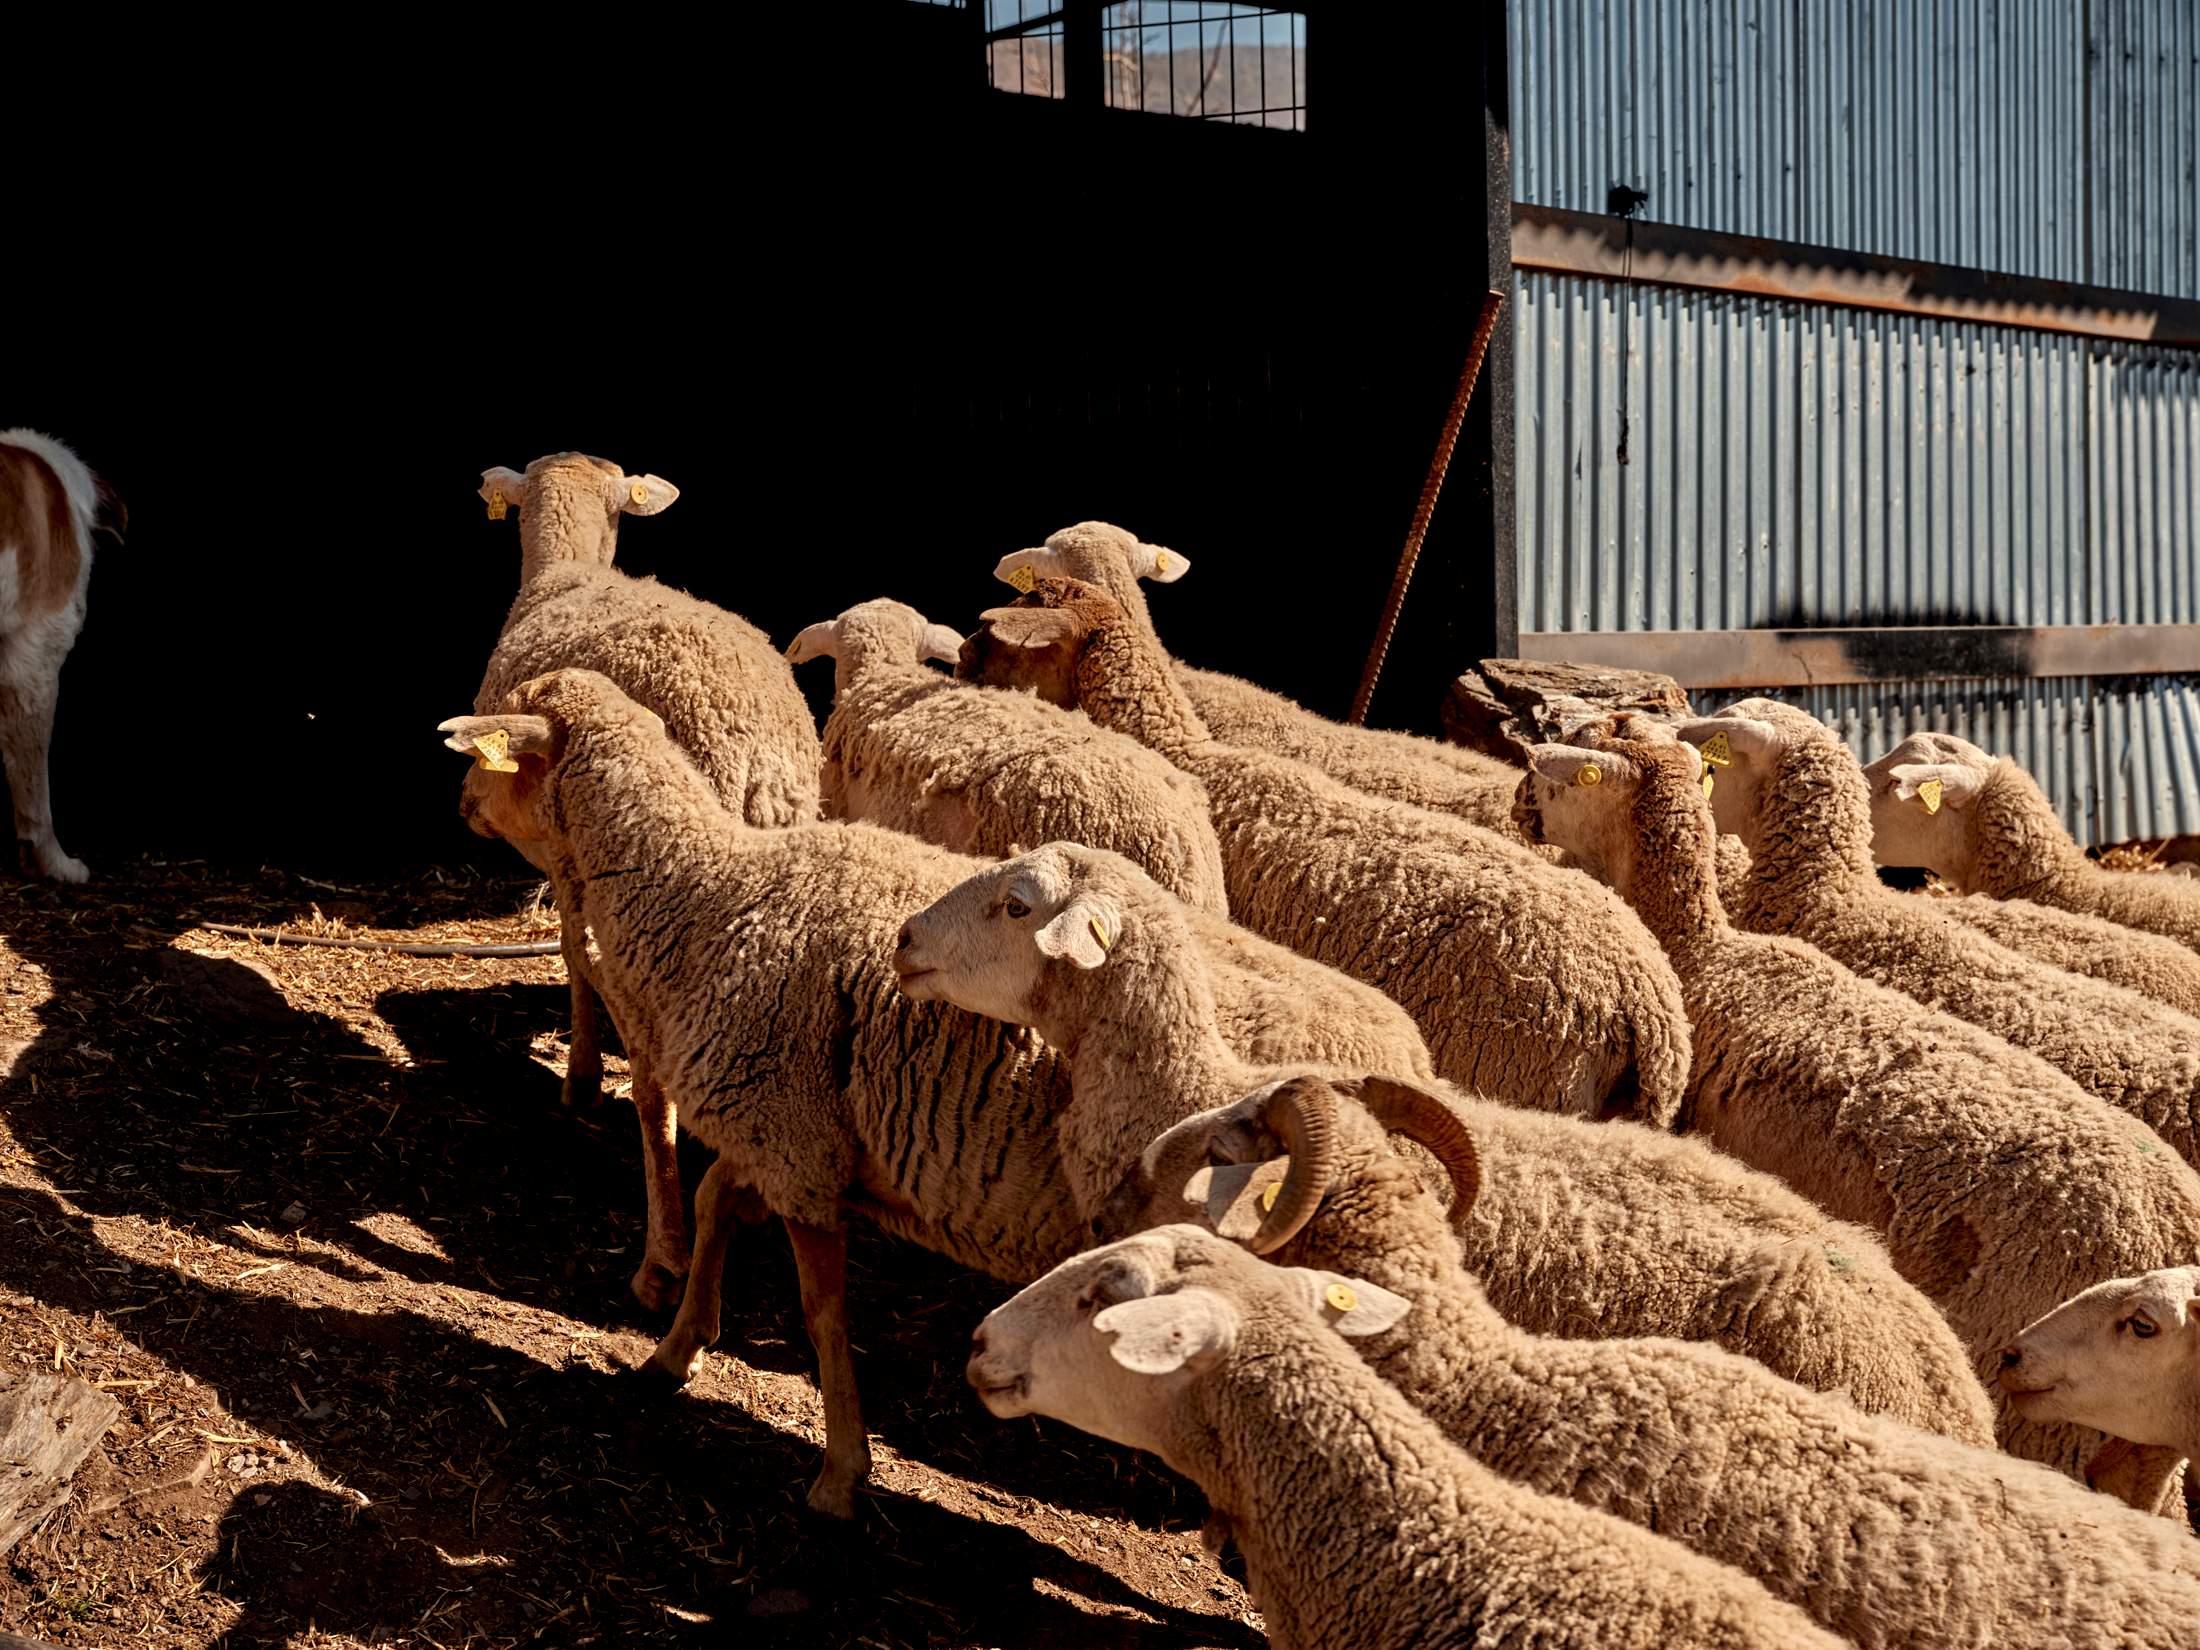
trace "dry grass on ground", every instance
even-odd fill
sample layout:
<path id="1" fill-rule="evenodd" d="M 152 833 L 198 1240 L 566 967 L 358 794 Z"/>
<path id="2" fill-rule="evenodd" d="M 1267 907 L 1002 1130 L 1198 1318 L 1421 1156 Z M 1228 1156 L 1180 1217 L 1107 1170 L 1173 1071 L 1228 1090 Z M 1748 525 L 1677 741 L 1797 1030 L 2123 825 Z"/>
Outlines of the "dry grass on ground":
<path id="1" fill-rule="evenodd" d="M 577 1117 L 557 1106 L 565 991 L 557 959 L 435 960 L 227 940 L 197 926 L 209 920 L 506 943 L 555 932 L 519 878 L 349 888 L 146 860 L 81 890 L 0 885 L 0 1368 L 59 1369 L 113 1392 L 123 1413 L 77 1479 L 70 1506 L 0 1561 L 0 1624 L 68 1646 L 248 1647 L 749 1645 L 1248 1647 L 1261 1643 L 1244 1595 L 1199 1550 L 1199 1498 L 1148 1461 L 1049 1426 L 991 1421 L 960 1381 L 969 1329 L 1004 1290 L 908 1248 L 859 1234 L 852 1283 L 856 1342 L 880 1467 L 861 1533 L 820 1530 L 800 1510 L 822 1433 L 790 1264 L 775 1226 L 744 1229 L 729 1263 L 726 1338 L 685 1395 L 651 1401 L 624 1384 L 661 1328 L 625 1292 L 641 1243 L 638 1153 L 625 1107 Z"/>

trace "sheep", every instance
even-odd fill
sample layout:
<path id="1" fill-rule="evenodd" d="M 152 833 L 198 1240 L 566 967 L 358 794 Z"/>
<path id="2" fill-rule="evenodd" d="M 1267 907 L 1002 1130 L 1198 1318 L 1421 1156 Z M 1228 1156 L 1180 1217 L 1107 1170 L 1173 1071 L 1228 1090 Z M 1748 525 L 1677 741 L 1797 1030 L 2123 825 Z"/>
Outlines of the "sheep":
<path id="1" fill-rule="evenodd" d="M 1188 1220 L 1245 1245 L 1274 1264 L 1361 1278 L 1410 1303 L 1405 1320 L 1357 1342 L 1367 1363 L 1481 1464 L 1526 1487 L 1616 1515 L 1742 1570 L 1860 1646 L 1913 1649 L 2181 1645 L 2200 1612 L 2200 1548 L 2160 1519 L 2114 1505 L 2045 1467 L 1871 1416 L 1716 1348 L 1664 1339 L 1563 1340 L 1508 1324 L 1448 1243 L 1446 1216 L 1387 1144 L 1383 1124 L 1335 1083 L 1298 1077 L 1171 1130 L 1194 1148 L 1176 1159 L 1147 1218 L 1154 1224 Z M 1458 1150 L 1464 1199 L 1475 1195 L 1477 1161 L 1471 1145 Z"/>
<path id="2" fill-rule="evenodd" d="M 1089 1137 L 1058 1057 L 1025 1032 L 902 997 L 891 964 L 900 914 L 924 906 L 982 865 L 879 827 L 835 822 L 752 830 L 668 736 L 661 720 L 599 673 L 566 669 L 521 685 L 495 711 L 446 721 L 447 744 L 476 756 L 462 790 L 462 811 L 478 833 L 510 841 L 549 871 L 563 908 L 580 913 L 596 950 L 593 976 L 629 1046 L 643 1048 L 681 1123 L 719 1155 L 697 1193 L 693 1256 L 677 1316 L 647 1366 L 661 1379 L 685 1380 L 716 1335 L 728 1225 L 748 1193 L 782 1218 L 793 1247 L 827 1407 L 827 1453 L 809 1504 L 847 1518 L 870 1464 L 846 1330 L 844 1216 L 850 1212 L 989 1275 L 1023 1283 L 1071 1253 L 1095 1210 L 1082 1204 L 1062 1159 L 1062 1139 Z M 1229 950 L 1226 969 L 1243 996 L 1239 1019 L 1279 1050 L 1294 1042 L 1273 1001 L 1294 975 L 1259 948 Z M 1365 1013 L 1364 987 L 1325 996 L 1357 1020 L 1303 1039 L 1322 1049 L 1395 1040 L 1404 1018 Z M 1178 1119 L 1168 1095 L 1140 1096 L 1128 1136 L 1142 1142 Z M 653 1166 L 648 1181 L 652 1256 L 680 1181 Z M 1112 1186 L 1129 1165 L 1091 1166 L 1083 1183 Z M 1195 933 L 1219 919 L 1190 912 Z"/>
<path id="3" fill-rule="evenodd" d="M 821 757 L 815 724 L 786 661 L 763 632 L 736 615 L 645 578 L 633 578 L 614 569 L 619 517 L 660 513 L 678 498 L 678 489 L 655 475 L 629 476 L 607 460 L 567 451 L 538 458 L 522 473 L 499 467 L 483 471 L 479 494 L 496 520 L 517 505 L 522 556 L 520 585 L 475 697 L 475 713 L 491 713 L 520 682 L 564 667 L 602 671 L 654 713 L 727 801 L 753 826 L 782 826 L 818 817 Z M 571 996 L 571 1037 L 562 1097 L 569 1106 L 592 1106 L 601 1095 L 601 1060 L 582 924 L 561 911 L 561 934 Z M 638 1074 L 632 1090 L 653 1162 L 671 1151 L 671 1117 Z"/>
<path id="4" fill-rule="evenodd" d="M 1514 834 L 1509 805 L 1520 770 L 1487 754 L 1406 733 L 1342 724 L 1314 714 L 1286 697 L 1239 678 L 1175 662 L 1172 669 L 1179 685 L 1216 738 L 1231 744 L 1264 750 L 1308 763 L 1357 790 L 1449 813 L 1508 837 Z M 1160 648 L 1140 581 L 1175 582 L 1191 567 L 1189 559 L 1104 522 L 1087 521 L 1051 534 L 1042 547 L 1011 552 L 997 563 L 996 577 L 1025 593 L 1039 576 L 1072 577 L 1104 589 Z M 1035 679 L 1039 692 L 1060 705 L 1061 677 Z"/>
<path id="5" fill-rule="evenodd" d="M 2117 986 L 2072 974 L 2009 950 L 1922 900 L 1886 888 L 1874 870 L 1868 784 L 1853 754 L 1826 727 L 1797 708 L 1749 699 L 1678 728 L 1681 739 L 1714 752 L 1712 810 L 1721 830 L 1740 836 L 1750 856 L 1750 872 L 1727 912 L 1740 928 L 1801 938 L 1858 974 L 1979 1027 L 2050 1062 L 2089 1093 L 2136 1116 L 2191 1162 L 2200 1162 L 2200 1021 Z"/>
<path id="6" fill-rule="evenodd" d="M 2088 1095 L 2035 1056 L 1856 976 L 1802 941 L 1735 930 L 1713 894 L 1714 824 L 1698 750 L 1645 718 L 1599 717 L 1570 734 L 1572 745 L 1536 747 L 1519 797 L 1524 827 L 1577 855 L 1629 899 L 1675 961 L 1687 994 L 1697 1056 L 1682 1121 L 1746 1162 L 1781 1177 L 1832 1214 L 1880 1231 L 1900 1272 L 1941 1307 L 1987 1380 L 2010 1333 L 2089 1279 L 2158 1266 L 2200 1251 L 2200 1177 L 2141 1124 Z M 2075 1428 L 2041 1426 L 2003 1405 L 1999 1438 L 2011 1452 L 2075 1472 L 2091 1449 Z M 2165 1485 L 2143 1491 L 2149 1510 Z"/>
<path id="7" fill-rule="evenodd" d="M 1044 577 L 1014 606 L 987 612 L 985 650 L 1001 661 L 1029 649 L 1059 662 L 1079 706 L 1099 725 L 1135 737 L 1205 783 L 1222 851 L 1232 915 L 1244 926 L 1382 989 L 1414 1015 L 1444 1077 L 1490 1097 L 1521 1105 L 1664 1122 L 1674 1111 L 1688 1068 L 1688 1028 L 1670 966 L 1626 907 L 1588 877 L 1549 865 L 1528 848 L 1455 818 L 1355 791 L 1305 763 L 1212 740 L 1151 636 L 1103 591 L 1075 580 Z"/>
<path id="8" fill-rule="evenodd" d="M 2111 1456 L 2165 1454 L 2182 1461 L 2200 1456 L 2200 1266 L 2182 1266 L 2104 1282 L 2085 1289 L 2025 1328 L 2002 1353 L 1998 1384 L 2014 1408 L 2036 1420 L 2096 1428 L 2111 1435 Z"/>
<path id="9" fill-rule="evenodd" d="M 1419 1137 L 1440 1162 L 1456 1159 L 1468 1127 L 1481 1142 L 1483 1196 L 1456 1203 L 1459 1246 L 1508 1318 L 1547 1332 L 1583 1336 L 1658 1334 L 1709 1338 L 1812 1386 L 1847 1392 L 1859 1405 L 1972 1442 L 1990 1443 L 1994 1417 L 1961 1345 L 1928 1301 L 1895 1276 L 1876 1240 L 1705 1147 L 1625 1123 L 1597 1124 L 1460 1097 L 1418 1074 L 1380 1064 L 1329 1068 L 1352 1073 L 1339 1082 Z M 979 872 L 904 923 L 895 953 L 903 991 L 1027 1027 L 1068 1058 L 1074 1105 L 1063 1129 L 1106 1131 L 1063 1144 L 1071 1174 L 1098 1167 L 1079 1189 L 1087 1203 L 1104 1198 L 1094 1233 L 1116 1237 L 1140 1225 L 1170 1173 L 1168 1149 L 1139 1138 L 1134 1118 L 1204 1113 L 1306 1070 L 1307 1061 L 1246 1062 L 1222 1036 L 1209 967 L 1189 934 L 1186 910 L 1119 855 L 1058 842 Z"/>
<path id="10" fill-rule="evenodd" d="M 121 543 L 128 513 L 116 493 L 63 443 L 33 430 L 0 429 L 0 753 L 10 790 L 19 865 L 23 874 L 72 884 L 87 881 L 90 869 L 58 843 L 51 810 L 49 756 L 61 669 L 85 621 L 94 535 L 103 532 Z"/>
<path id="11" fill-rule="evenodd" d="M 1832 1650 L 1842 1642 L 1741 1575 L 1619 1520 L 1510 1484 L 1476 1463 L 1362 1362 L 1347 1344 L 1397 1327 L 1407 1303 L 1357 1278 L 1271 1265 L 1196 1227 L 1180 1224 L 1137 1235 L 1072 1258 L 989 1314 L 977 1330 L 965 1376 L 994 1416 L 1042 1415 L 1156 1456 L 1198 1485 L 1235 1533 L 1270 1643 L 1280 1650 L 1406 1650 L 1410 1647 L 1671 1650 L 1693 1647 Z"/>
<path id="12" fill-rule="evenodd" d="M 1952 735 L 1930 733 L 1910 736 L 1872 765 L 1874 846 L 1886 865 L 1922 865 L 1962 890 L 2081 914 L 2164 936 L 2200 952 L 2200 886 L 2154 873 L 2109 870 L 2090 859 L 2069 834 L 2031 776 L 2015 764 Z"/>
<path id="13" fill-rule="evenodd" d="M 1220 853 L 1200 783 L 1134 741 L 1099 729 L 1083 716 L 1022 695 L 962 684 L 925 667 L 926 657 L 957 661 L 962 638 L 897 601 L 871 601 L 801 631 L 787 653 L 795 664 L 823 656 L 835 660 L 835 703 L 824 730 L 826 813 L 901 829 L 956 852 L 995 858 L 1025 844 L 1066 836 L 1123 852 L 1189 903 L 1227 915 Z"/>

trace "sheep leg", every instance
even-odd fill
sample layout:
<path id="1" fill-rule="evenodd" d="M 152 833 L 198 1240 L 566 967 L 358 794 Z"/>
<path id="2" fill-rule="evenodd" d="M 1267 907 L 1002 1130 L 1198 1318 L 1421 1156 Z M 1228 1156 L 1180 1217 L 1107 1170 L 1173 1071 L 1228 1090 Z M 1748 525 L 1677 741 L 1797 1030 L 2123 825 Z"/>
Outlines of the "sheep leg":
<path id="1" fill-rule="evenodd" d="M 567 1108 L 590 1109 L 601 1103 L 602 1068 L 599 1027 L 600 1002 L 586 973 L 586 936 L 582 925 L 561 913 L 561 948 L 569 982 L 571 1006 L 567 1068 L 560 1100 Z"/>
<path id="2" fill-rule="evenodd" d="M 690 1269 L 691 1253 L 677 1154 L 678 1120 L 676 1110 L 652 1075 L 645 1053 L 632 1053 L 632 1096 L 640 1126 L 648 1211 L 646 1252 L 630 1286 L 637 1300 L 653 1311 L 669 1310 L 679 1302 L 681 1281 Z M 729 1199 L 728 1213 L 739 1219 L 742 1199 L 737 1189 Z"/>
<path id="3" fill-rule="evenodd" d="M 817 1357 L 827 1423 L 826 1461 L 807 1498 L 811 1510 L 844 1520 L 855 1517 L 855 1493 L 871 1472 L 871 1454 L 860 1405 L 848 1335 L 846 1300 L 846 1231 L 816 1227 L 787 1218 L 784 1223 L 797 1263 L 806 1326 Z"/>
<path id="4" fill-rule="evenodd" d="M 18 635 L 0 643 L 0 753 L 10 788 L 20 864 L 25 874 L 68 882 L 84 882 L 89 875 L 86 865 L 66 854 L 55 837 L 50 805 L 49 750 L 58 693 L 59 668 L 73 638 L 68 632 L 34 623 Z"/>
<path id="5" fill-rule="evenodd" d="M 724 1262 L 728 1238 L 738 1219 L 741 1189 L 729 1162 L 722 1158 L 712 1164 L 698 1188 L 694 1249 L 686 1287 L 674 1322 L 650 1358 L 648 1368 L 683 1385 L 697 1370 L 704 1350 L 718 1339 Z"/>

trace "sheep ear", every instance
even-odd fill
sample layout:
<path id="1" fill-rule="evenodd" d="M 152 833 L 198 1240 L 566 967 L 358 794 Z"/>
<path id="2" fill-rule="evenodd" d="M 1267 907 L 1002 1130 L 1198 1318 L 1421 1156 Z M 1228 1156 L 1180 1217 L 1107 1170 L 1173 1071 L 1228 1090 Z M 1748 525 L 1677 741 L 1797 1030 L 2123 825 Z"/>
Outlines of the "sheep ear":
<path id="1" fill-rule="evenodd" d="M 1189 559 L 1174 551 L 1158 546 L 1141 543 L 1138 547 L 1140 562 L 1136 569 L 1138 577 L 1160 583 L 1172 583 L 1181 578 L 1189 568 Z"/>
<path id="2" fill-rule="evenodd" d="M 1084 970 L 1101 968 L 1120 935 L 1123 921 L 1118 903 L 1105 894 L 1083 892 L 1034 935 L 1041 954 L 1066 959 Z"/>
<path id="3" fill-rule="evenodd" d="M 510 507 L 523 502 L 526 484 L 525 475 L 503 467 L 495 467 L 483 471 L 478 493 L 487 505 L 489 520 L 502 520 Z"/>
<path id="4" fill-rule="evenodd" d="M 1304 1268 L 1285 1268 L 1301 1283 L 1315 1311 L 1332 1327 L 1349 1338 L 1364 1338 L 1395 1326 L 1412 1309 L 1410 1301 L 1369 1282 L 1323 1270 Z"/>
<path id="5" fill-rule="evenodd" d="M 500 714 L 451 718 L 438 725 L 438 731 L 446 734 L 445 745 L 452 750 L 473 755 L 480 766 L 496 772 L 518 772 L 517 755 L 547 754 L 553 741 L 549 720 L 538 715 Z"/>
<path id="6" fill-rule="evenodd" d="M 1115 1361 L 1132 1372 L 1159 1376 L 1187 1367 L 1202 1368 L 1230 1351 L 1240 1322 L 1234 1305 L 1211 1290 L 1192 1287 L 1115 1304 L 1094 1316 L 1094 1328 L 1114 1336 L 1109 1349 Z"/>
<path id="7" fill-rule="evenodd" d="M 1897 801 L 1916 804 L 1928 814 L 1937 814 L 1943 806 L 1961 810 L 1969 806 L 1982 786 L 1984 775 L 1978 770 L 1962 764 L 1899 764 L 1888 771 L 1892 782 L 1891 793 Z"/>
<path id="8" fill-rule="evenodd" d="M 1188 1179 L 1184 1191 L 1185 1202 L 1201 1204 L 1206 1226 L 1218 1235 L 1237 1243 L 1248 1243 L 1257 1234 L 1271 1199 L 1271 1188 L 1279 1188 L 1287 1172 L 1287 1159 L 1273 1159 L 1261 1162 L 1202 1166 Z"/>
<path id="9" fill-rule="evenodd" d="M 1044 548 L 1018 550 L 1005 556 L 997 563 L 994 575 L 997 579 L 1010 584 L 1022 594 L 1030 593 L 1038 577 L 1053 575 L 1060 571 L 1059 559 L 1054 551 Z"/>
<path id="10" fill-rule="evenodd" d="M 1076 617 L 1062 609 L 1007 607 L 986 610 L 981 616 L 993 638 L 1004 645 L 1037 650 L 1072 641 L 1077 628 Z"/>
<path id="11" fill-rule="evenodd" d="M 939 624 L 927 624 L 921 654 L 922 659 L 943 662 L 952 666 L 959 662 L 964 639 L 950 627 Z"/>
<path id="12" fill-rule="evenodd" d="M 822 657 L 838 658 L 839 642 L 839 621 L 835 619 L 816 622 L 801 630 L 786 649 L 786 656 L 790 662 L 798 664 Z"/>
<path id="13" fill-rule="evenodd" d="M 1782 735 L 1774 725 L 1755 718 L 1723 712 L 1715 716 L 1682 723 L 1675 731 L 1680 740 L 1697 748 L 1707 766 L 1717 769 L 1729 766 L 1738 755 L 1764 761 L 1776 757 L 1783 747 Z"/>
<path id="14" fill-rule="evenodd" d="M 1529 767 L 1536 775 L 1555 784 L 1593 787 L 1610 779 L 1624 767 L 1623 760 L 1608 754 L 1565 745 L 1537 745 L 1530 750 Z"/>
<path id="15" fill-rule="evenodd" d="M 679 490 L 670 483 L 651 473 L 639 476 L 624 476 L 618 479 L 620 508 L 623 513 L 644 516 L 653 515 L 670 506 L 679 497 Z"/>

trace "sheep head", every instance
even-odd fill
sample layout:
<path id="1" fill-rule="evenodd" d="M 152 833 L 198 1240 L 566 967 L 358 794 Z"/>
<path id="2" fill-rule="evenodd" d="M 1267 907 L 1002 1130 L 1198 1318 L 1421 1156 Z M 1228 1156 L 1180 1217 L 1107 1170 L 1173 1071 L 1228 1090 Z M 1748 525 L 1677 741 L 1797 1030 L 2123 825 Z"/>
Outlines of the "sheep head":
<path id="1" fill-rule="evenodd" d="M 1516 789 L 1513 818 L 1530 841 L 1564 847 L 1581 867 L 1630 898 L 1638 873 L 1639 852 L 1647 839 L 1643 809 L 1672 806 L 1677 798 L 1693 814 L 1724 784 L 1724 777 L 1695 747 L 1677 739 L 1667 724 L 1625 712 L 1591 719 L 1570 729 L 1565 743 L 1533 746 L 1528 769 Z M 1660 771 L 1671 769 L 1680 785 L 1659 782 Z M 1655 836 L 1668 835 L 1662 820 Z"/>
<path id="2" fill-rule="evenodd" d="M 948 626 L 930 623 L 915 608 L 883 597 L 859 604 L 835 617 L 806 626 L 789 645 L 785 656 L 796 665 L 825 656 L 836 663 L 836 690 L 846 682 L 849 670 L 859 670 L 865 661 L 874 659 L 893 665 L 931 661 L 957 664 L 964 640 Z"/>
<path id="3" fill-rule="evenodd" d="M 1410 1303 L 1364 1280 L 1305 1268 L 1271 1266 L 1211 1233 L 1182 1224 L 1160 1228 L 1071 1258 L 988 1314 L 976 1332 L 965 1376 L 992 1414 L 1003 1418 L 1042 1413 L 1104 1438 L 1171 1458 L 1178 1398 L 1185 1390 L 1225 1362 L 1252 1320 L 1277 1321 L 1281 1333 L 1318 1333 L 1320 1324 L 1352 1339 L 1380 1333 L 1404 1318 Z"/>
<path id="4" fill-rule="evenodd" d="M 521 473 L 502 466 L 483 471 L 479 493 L 492 520 L 501 519 L 512 506 L 519 508 L 524 579 L 549 565 L 570 562 L 609 566 L 616 554 L 618 518 L 623 514 L 654 515 L 678 499 L 678 489 L 655 475 L 630 476 L 609 461 L 574 451 L 538 457 Z"/>
<path id="5" fill-rule="evenodd" d="M 2002 1354 L 1999 1383 L 2014 1408 L 2028 1420 L 2090 1426 L 2135 1444 L 2188 1449 L 2200 1436 L 2200 1266 L 2167 1269 L 2101 1283 L 2083 1291 L 2028 1326 Z"/>
<path id="6" fill-rule="evenodd" d="M 1863 770 L 1870 785 L 1874 858 L 1882 866 L 1924 867 L 1959 887 L 1967 883 L 1977 847 L 1973 806 L 1993 768 L 1995 759 L 1975 745 L 1954 736 L 1929 732 L 1912 734 Z"/>
<path id="7" fill-rule="evenodd" d="M 899 935 L 894 961 L 902 991 L 917 1000 L 940 1000 L 988 1017 L 1034 1028 L 1043 1038 L 1066 1045 L 1072 1038 L 1055 1016 L 1078 991 L 1076 976 L 1105 968 L 1141 911 L 1166 922 L 1159 906 L 1168 897 L 1129 861 L 1114 853 L 1056 841 L 975 874 L 908 919 Z M 1179 922 L 1174 933 L 1156 936 L 1178 956 L 1189 955 L 1189 937 Z"/>
<path id="8" fill-rule="evenodd" d="M 1377 1075 L 1351 1079 L 1305 1075 L 1271 1081 L 1236 1103 L 1181 1120 L 1154 1140 L 1092 1223 L 1095 1237 L 1110 1237 L 1160 1224 L 1190 1221 L 1267 1255 L 1298 1237 L 1334 1197 L 1347 1198 L 1368 1180 L 1410 1170 L 1390 1153 L 1386 1134 L 1394 1131 L 1414 1140 L 1434 1155 L 1452 1182 L 1451 1222 L 1464 1221 L 1480 1190 L 1480 1159 L 1471 1133 L 1457 1110 L 1439 1093 Z"/>
<path id="9" fill-rule="evenodd" d="M 1078 668 L 1085 648 L 1098 626 L 1122 610 L 1100 588 L 1077 579 L 1052 575 L 1034 580 L 1029 590 L 1013 605 L 984 610 L 980 626 L 964 643 L 956 671 L 957 677 L 983 685 L 1033 692 L 1045 702 L 1072 709 L 1078 705 Z"/>
<path id="10" fill-rule="evenodd" d="M 462 787 L 461 814 L 479 835 L 507 840 L 521 847 L 546 840 L 555 830 L 548 805 L 549 777 L 563 759 L 572 729 L 589 719 L 634 722 L 646 726 L 652 739 L 666 738 L 663 718 L 632 700 L 609 679 L 591 670 L 565 669 L 531 679 L 512 691 L 496 713 L 453 717 L 438 725 L 446 746 L 475 758 Z"/>
<path id="11" fill-rule="evenodd" d="M 1105 522 L 1085 521 L 1051 534 L 1041 547 L 1010 552 L 997 563 L 994 576 L 1028 595 L 1037 577 L 1058 576 L 1082 580 L 1107 590 L 1128 607 L 1137 598 L 1137 582 L 1143 580 L 1170 584 L 1183 576 L 1190 566 L 1189 559 L 1165 547 L 1142 542 L 1126 530 Z"/>

